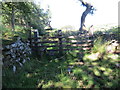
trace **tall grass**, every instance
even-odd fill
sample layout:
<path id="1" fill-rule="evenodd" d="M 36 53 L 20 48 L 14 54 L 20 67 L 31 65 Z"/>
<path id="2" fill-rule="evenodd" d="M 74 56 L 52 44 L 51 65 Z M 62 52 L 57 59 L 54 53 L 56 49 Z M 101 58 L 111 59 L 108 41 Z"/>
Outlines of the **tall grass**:
<path id="1" fill-rule="evenodd" d="M 94 47 L 92 49 L 91 53 L 84 53 L 83 61 L 81 62 L 77 62 L 75 61 L 80 61 L 77 55 L 77 53 L 80 51 L 71 51 L 67 52 L 62 56 L 57 55 L 51 56 L 50 56 L 46 54 L 41 58 L 39 58 L 31 57 L 31 60 L 25 63 L 25 64 L 22 68 L 18 68 L 16 73 L 13 73 L 11 69 L 9 68 L 3 68 L 3 88 L 39 88 L 42 84 L 42 88 L 106 88 L 118 88 L 119 86 L 120 80 L 120 76 L 118 75 L 119 69 L 119 67 L 115 65 L 119 62 L 120 58 L 120 56 L 117 54 L 110 54 L 105 51 L 106 46 L 108 42 L 104 41 L 103 38 L 99 37 L 101 38 L 97 38 L 94 43 Z"/>
<path id="2" fill-rule="evenodd" d="M 115 88 L 120 86 L 118 84 L 120 81 L 118 71 L 119 71 L 115 64 L 120 58 L 120 57 L 118 57 L 115 59 L 108 57 L 112 55 L 103 56 L 105 57 L 101 59 L 100 58 L 94 59 L 90 58 L 90 55 L 92 54 L 86 54 L 83 59 L 85 63 L 81 64 L 78 62 L 75 61 L 79 59 L 76 57 L 75 57 L 68 53 L 67 53 L 62 57 L 55 57 L 57 56 L 52 57 L 47 55 L 48 56 L 42 56 L 44 57 L 40 59 L 38 58 L 31 58 L 31 61 L 25 63 L 25 65 L 20 69 L 18 69 L 16 73 L 13 73 L 10 68 L 4 68 L 3 71 L 3 87 L 10 88 L 38 88 L 42 85 L 43 85 L 42 88 L 101 88 L 106 87 L 111 88 L 111 87 Z"/>

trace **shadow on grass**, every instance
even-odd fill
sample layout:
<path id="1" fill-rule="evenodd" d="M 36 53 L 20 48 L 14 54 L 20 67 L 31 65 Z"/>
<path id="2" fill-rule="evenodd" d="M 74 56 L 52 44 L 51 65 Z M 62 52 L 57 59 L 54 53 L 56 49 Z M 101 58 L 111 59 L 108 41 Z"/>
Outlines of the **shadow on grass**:
<path id="1" fill-rule="evenodd" d="M 32 56 L 31 61 L 27 61 L 24 66 L 20 69 L 21 68 L 18 68 L 16 73 L 14 73 L 9 69 L 11 68 L 4 68 L 3 71 L 3 88 L 40 88 L 42 85 L 42 88 L 113 88 L 111 87 L 115 88 L 119 87 L 119 84 L 118 84 L 120 81 L 118 73 L 118 69 L 115 65 L 115 64 L 117 60 L 111 58 L 111 59 L 106 58 L 107 56 L 105 55 L 103 59 L 98 59 L 94 60 L 91 58 L 84 58 L 84 63 L 82 64 L 79 63 L 81 62 L 77 62 L 75 61 L 79 58 L 71 57 L 73 56 L 67 54 L 67 57 L 66 55 L 62 57 L 59 58 L 47 56 L 43 56 L 43 58 L 42 59 L 33 57 Z M 70 70 L 70 72 L 67 71 Z M 71 68 L 68 68 L 69 67 Z"/>
<path id="2" fill-rule="evenodd" d="M 11 69 L 9 68 L 4 68 L 3 71 L 3 88 L 39 88 L 42 84 L 43 86 L 43 88 L 50 87 L 54 87 L 51 85 L 55 85 L 51 83 L 53 82 L 57 82 L 61 80 L 58 77 L 59 74 L 63 74 L 66 73 L 65 67 L 66 69 L 67 63 L 65 62 L 65 58 L 52 58 L 48 56 L 44 56 L 42 59 L 38 58 L 33 58 L 32 56 L 31 61 L 26 62 L 24 66 L 20 69 L 21 68 L 18 68 L 16 73 L 13 73 Z"/>

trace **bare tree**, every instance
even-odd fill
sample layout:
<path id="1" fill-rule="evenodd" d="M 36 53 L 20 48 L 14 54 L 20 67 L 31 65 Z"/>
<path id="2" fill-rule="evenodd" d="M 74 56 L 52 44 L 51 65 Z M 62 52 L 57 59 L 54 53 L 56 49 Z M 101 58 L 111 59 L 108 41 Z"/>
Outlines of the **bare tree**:
<path id="1" fill-rule="evenodd" d="M 93 14 L 94 9 L 95 10 L 91 4 L 83 1 L 84 0 L 79 0 L 82 4 L 82 5 L 86 7 L 86 9 L 83 13 L 81 17 L 81 24 L 79 29 L 80 31 L 84 29 L 82 28 L 85 27 L 85 19 L 87 15 L 87 14 L 91 13 L 89 14 Z"/>

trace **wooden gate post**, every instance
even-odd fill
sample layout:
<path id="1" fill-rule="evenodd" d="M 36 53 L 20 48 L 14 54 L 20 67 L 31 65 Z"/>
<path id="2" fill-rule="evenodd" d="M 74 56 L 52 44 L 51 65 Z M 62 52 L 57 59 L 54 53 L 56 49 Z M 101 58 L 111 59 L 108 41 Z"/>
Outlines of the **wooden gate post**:
<path id="1" fill-rule="evenodd" d="M 38 31 L 37 28 L 34 32 L 34 39 L 35 47 L 34 45 L 35 49 L 34 47 L 34 52 L 37 57 L 38 53 Z"/>
<path id="2" fill-rule="evenodd" d="M 63 55 L 63 51 L 62 40 L 62 30 L 58 30 L 58 34 L 59 44 L 59 54 L 62 55 Z"/>
<path id="3" fill-rule="evenodd" d="M 29 38 L 28 38 L 30 42 L 30 48 L 32 48 L 32 38 L 31 33 L 31 29 L 30 27 L 29 34 Z"/>

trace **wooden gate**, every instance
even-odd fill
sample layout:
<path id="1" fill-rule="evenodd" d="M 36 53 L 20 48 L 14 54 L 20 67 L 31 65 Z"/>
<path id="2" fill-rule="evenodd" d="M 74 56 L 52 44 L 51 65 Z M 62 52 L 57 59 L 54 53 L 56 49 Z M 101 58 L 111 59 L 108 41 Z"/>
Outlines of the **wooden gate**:
<path id="1" fill-rule="evenodd" d="M 92 40 L 88 38 L 84 38 L 84 36 L 80 35 L 82 36 L 69 36 L 67 37 L 63 36 L 61 30 L 59 31 L 61 32 L 57 33 L 59 34 L 53 37 L 48 37 L 50 36 L 46 37 L 37 37 L 37 33 L 35 32 L 34 38 L 31 38 L 31 49 L 32 47 L 34 54 L 35 52 L 37 56 L 38 55 L 41 53 L 48 52 L 50 52 L 51 55 L 55 53 L 63 54 L 65 51 L 75 50 L 79 50 L 79 52 L 86 51 L 90 51 L 92 46 L 93 46 L 93 40 Z"/>

